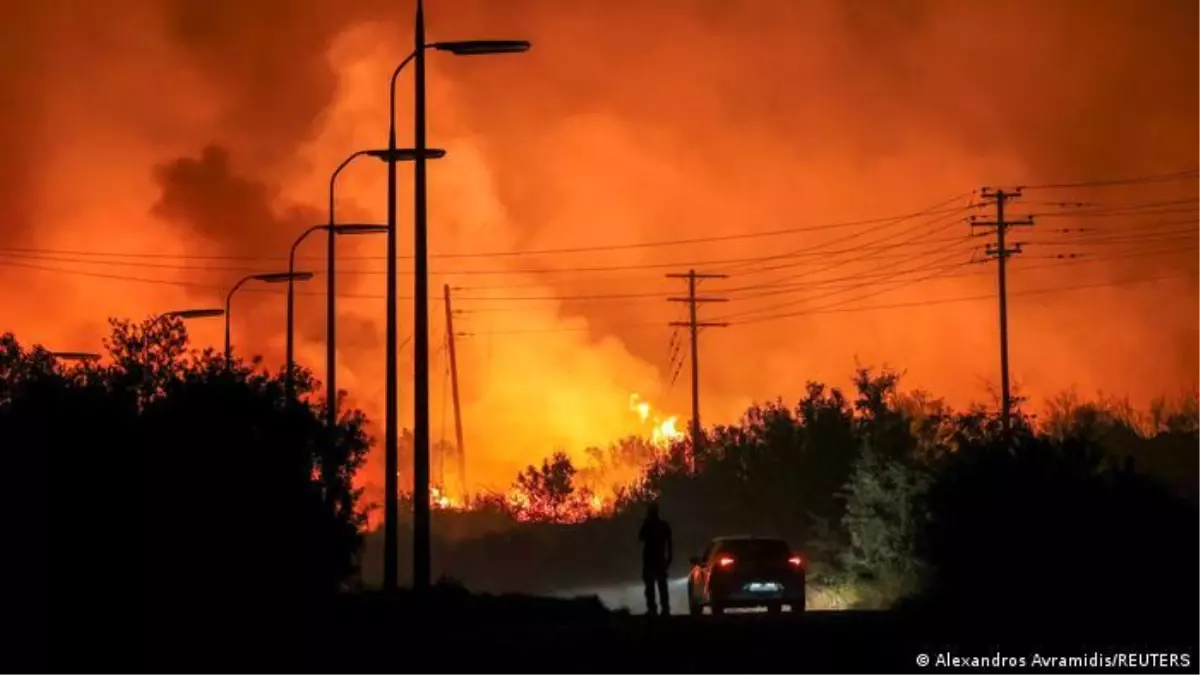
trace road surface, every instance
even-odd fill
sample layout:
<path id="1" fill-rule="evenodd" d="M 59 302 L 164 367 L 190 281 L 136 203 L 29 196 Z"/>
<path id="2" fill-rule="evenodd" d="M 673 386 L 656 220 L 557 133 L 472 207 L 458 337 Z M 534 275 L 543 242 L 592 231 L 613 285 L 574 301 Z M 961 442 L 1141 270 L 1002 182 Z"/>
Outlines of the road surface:
<path id="1" fill-rule="evenodd" d="M 920 668 L 921 656 L 992 657 L 998 655 L 1032 661 L 1035 656 L 1084 657 L 1095 654 L 1176 654 L 1176 668 L 1134 668 L 1138 672 L 1198 672 L 1196 628 L 1156 626 L 1152 620 L 1133 627 L 1071 625 L 1047 616 L 1045 624 L 1032 617 L 1017 626 L 981 621 L 924 621 L 885 612 L 826 612 L 770 615 L 765 613 L 668 617 L 624 616 L 602 624 L 508 626 L 492 625 L 427 637 L 417 652 L 409 652 L 421 668 L 456 672 L 505 671 L 570 673 L 579 672 L 965 672 L 971 668 Z M 1010 664 L 982 671 L 1015 672 L 1023 669 Z M 1027 667 L 1030 672 L 1058 672 L 1056 667 Z M 1085 665 L 1078 672 L 1114 672 Z M 403 660 L 382 668 L 397 673 Z M 372 669 L 364 663 L 354 670 Z"/>
<path id="2" fill-rule="evenodd" d="M 633 614 L 645 614 L 646 608 L 643 585 L 639 583 L 628 583 L 618 585 L 586 586 L 573 588 L 556 593 L 554 597 L 569 598 L 595 595 L 608 608 L 615 611 L 627 611 Z M 668 581 L 668 594 L 672 614 L 688 614 L 687 591 L 687 576 L 682 576 Z"/>
<path id="3" fill-rule="evenodd" d="M 106 620 L 75 626 L 84 630 L 51 632 L 48 649 L 29 643 L 0 650 L 0 663 L 7 672 L 554 672 L 951 672 L 955 669 L 919 667 L 919 657 L 1046 656 L 1078 657 L 1097 654 L 1148 654 L 1187 655 L 1187 666 L 1135 668 L 1136 672 L 1197 672 L 1197 616 L 1124 615 L 1067 612 L 1046 603 L 1018 616 L 1000 617 L 981 610 L 970 616 L 949 617 L 895 612 L 823 611 L 691 616 L 682 611 L 666 618 L 607 611 L 596 600 L 570 602 L 526 596 L 490 596 L 448 591 L 431 595 L 352 595 L 316 609 L 289 611 L 284 607 L 211 607 L 205 612 L 183 609 L 168 616 L 134 617 L 141 595 L 131 595 L 128 606 L 106 608 Z M 611 605 L 640 611 L 640 587 L 628 584 L 601 589 Z M 972 672 L 1059 672 L 1062 668 L 978 668 Z M 686 602 L 678 578 L 671 583 L 674 602 Z M 1078 672 L 1115 672 L 1087 665 Z"/>
<path id="4" fill-rule="evenodd" d="M 585 586 L 575 587 L 552 595 L 559 598 L 574 598 L 588 596 L 595 596 L 609 609 L 615 611 L 626 611 L 632 614 L 645 614 L 647 609 L 644 594 L 644 585 L 639 582 L 629 582 L 624 584 Z M 687 575 L 670 579 L 668 583 L 668 598 L 672 615 L 689 614 L 687 595 Z M 819 593 L 814 594 L 815 590 L 810 583 L 808 605 L 809 610 L 818 610 L 829 609 L 821 600 L 829 601 Z M 727 611 L 732 614 L 762 612 L 765 608 L 746 610 L 732 609 Z"/>

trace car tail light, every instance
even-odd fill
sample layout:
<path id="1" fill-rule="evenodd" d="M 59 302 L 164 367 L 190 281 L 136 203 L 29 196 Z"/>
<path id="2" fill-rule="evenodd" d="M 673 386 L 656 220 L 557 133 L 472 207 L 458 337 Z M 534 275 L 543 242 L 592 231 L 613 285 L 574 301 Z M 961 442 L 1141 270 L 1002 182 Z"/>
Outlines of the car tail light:
<path id="1" fill-rule="evenodd" d="M 726 569 L 732 567 L 735 561 L 733 557 L 729 556 L 721 556 L 717 561 L 718 567 Z"/>
<path id="2" fill-rule="evenodd" d="M 803 566 L 803 558 L 799 555 L 793 555 L 788 558 L 788 562 L 790 566 L 797 569 L 801 569 Z"/>

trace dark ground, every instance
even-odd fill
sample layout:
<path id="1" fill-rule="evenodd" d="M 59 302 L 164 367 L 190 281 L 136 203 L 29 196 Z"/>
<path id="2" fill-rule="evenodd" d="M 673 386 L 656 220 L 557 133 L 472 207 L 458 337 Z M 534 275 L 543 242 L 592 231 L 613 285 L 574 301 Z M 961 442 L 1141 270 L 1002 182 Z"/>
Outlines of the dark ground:
<path id="1" fill-rule="evenodd" d="M 593 600 L 560 601 L 531 598 L 483 598 L 462 596 L 419 607 L 411 599 L 384 603 L 377 598 L 319 611 L 320 626 L 296 620 L 298 615 L 255 616 L 245 612 L 195 615 L 183 620 L 147 622 L 135 646 L 115 649 L 113 643 L 100 644 L 101 634 L 121 621 L 116 615 L 91 636 L 52 640 L 50 667 L 11 663 L 3 670 L 101 672 L 557 672 L 1060 672 L 1056 668 L 1032 666 L 1032 655 L 1071 657 L 1125 653 L 1187 654 L 1187 665 L 1170 668 L 1143 667 L 1120 669 L 1085 664 L 1074 672 L 1197 672 L 1197 617 L 1066 617 L 1033 605 L 1027 615 L 1007 620 L 978 616 L 965 619 L 937 618 L 904 613 L 825 612 L 658 618 L 609 613 Z M 918 667 L 916 657 L 949 652 L 958 657 L 1004 656 L 1028 659 L 1028 667 L 954 668 Z"/>
<path id="2" fill-rule="evenodd" d="M 364 652 L 351 668 L 357 671 L 408 670 L 438 671 L 615 672 L 918 672 L 917 655 L 950 652 L 958 656 L 1024 656 L 1031 660 L 1033 655 L 1082 656 L 1098 650 L 1107 654 L 1121 652 L 1188 653 L 1188 666 L 1178 671 L 1196 672 L 1196 632 L 1172 635 L 1144 624 L 1142 630 L 1085 628 L 1077 625 L 1010 626 L 1003 630 L 977 623 L 923 621 L 887 613 L 812 612 L 796 616 L 742 615 L 669 618 L 652 622 L 643 617 L 624 617 L 600 624 L 506 626 L 495 625 L 463 630 L 456 639 L 451 628 L 439 635 L 424 634 L 419 640 L 406 640 L 399 628 L 389 642 L 396 647 L 391 658 Z M 1103 672 L 1097 667 L 1082 667 L 1079 672 Z M 363 644 L 386 645 L 390 640 L 381 639 Z M 1018 669 L 1001 667 L 988 670 L 1010 672 Z M 1146 672 L 1152 668 L 1136 668 L 1129 671 Z M 1047 673 L 1047 667 L 1029 669 Z"/>

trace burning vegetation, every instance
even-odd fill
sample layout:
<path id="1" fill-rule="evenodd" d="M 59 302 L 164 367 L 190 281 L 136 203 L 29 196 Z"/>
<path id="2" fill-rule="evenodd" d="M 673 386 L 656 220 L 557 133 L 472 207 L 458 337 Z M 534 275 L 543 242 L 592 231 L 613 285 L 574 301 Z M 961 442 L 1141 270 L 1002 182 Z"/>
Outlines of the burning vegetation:
<path id="1" fill-rule="evenodd" d="M 636 392 L 629 396 L 629 411 L 635 414 L 642 428 L 641 433 L 627 437 L 605 448 L 591 447 L 583 451 L 587 461 L 580 468 L 565 450 L 558 450 L 539 465 L 530 465 L 520 472 L 510 488 L 505 492 L 476 495 L 451 495 L 443 484 L 431 486 L 430 499 L 433 510 L 460 511 L 490 507 L 499 508 L 520 522 L 578 523 L 594 517 L 611 514 L 627 495 L 639 493 L 645 486 L 649 472 L 666 458 L 673 444 L 684 439 L 684 434 L 677 429 L 678 416 L 662 416 Z"/>

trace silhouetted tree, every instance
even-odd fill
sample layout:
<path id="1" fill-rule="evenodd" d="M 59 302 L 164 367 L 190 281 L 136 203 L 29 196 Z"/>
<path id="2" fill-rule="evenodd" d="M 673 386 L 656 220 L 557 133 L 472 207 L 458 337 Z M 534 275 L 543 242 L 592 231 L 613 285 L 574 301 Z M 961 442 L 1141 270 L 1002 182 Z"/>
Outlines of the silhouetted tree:
<path id="1" fill-rule="evenodd" d="M 531 465 L 517 476 L 511 507 L 521 518 L 554 522 L 576 522 L 590 516 L 592 494 L 590 490 L 576 487 L 573 480 L 576 470 L 567 455 L 557 451 L 551 458 L 544 460 L 540 468 Z"/>
<path id="2" fill-rule="evenodd" d="M 50 582 L 44 577 L 42 591 L 48 594 L 56 624 L 53 632 L 77 640 L 90 635 L 99 654 L 145 635 L 147 642 L 164 646 L 265 614 L 278 617 L 297 612 L 335 591 L 353 571 L 363 517 L 352 481 L 369 443 L 360 412 L 344 411 L 335 430 L 325 429 L 322 409 L 307 401 L 317 386 L 306 370 L 296 376 L 299 400 L 286 401 L 283 378 L 238 361 L 229 369 L 221 355 L 189 352 L 184 328 L 178 320 L 114 323 L 103 364 L 56 364 L 41 348 L 23 350 L 11 335 L 0 338 L 0 449 L 20 477 L 5 494 L 20 509 L 5 509 L 5 527 L 34 550 L 44 542 Z M 127 642 L 101 639 L 106 630 L 121 629 Z M 141 617 L 129 606 L 142 604 Z"/>

